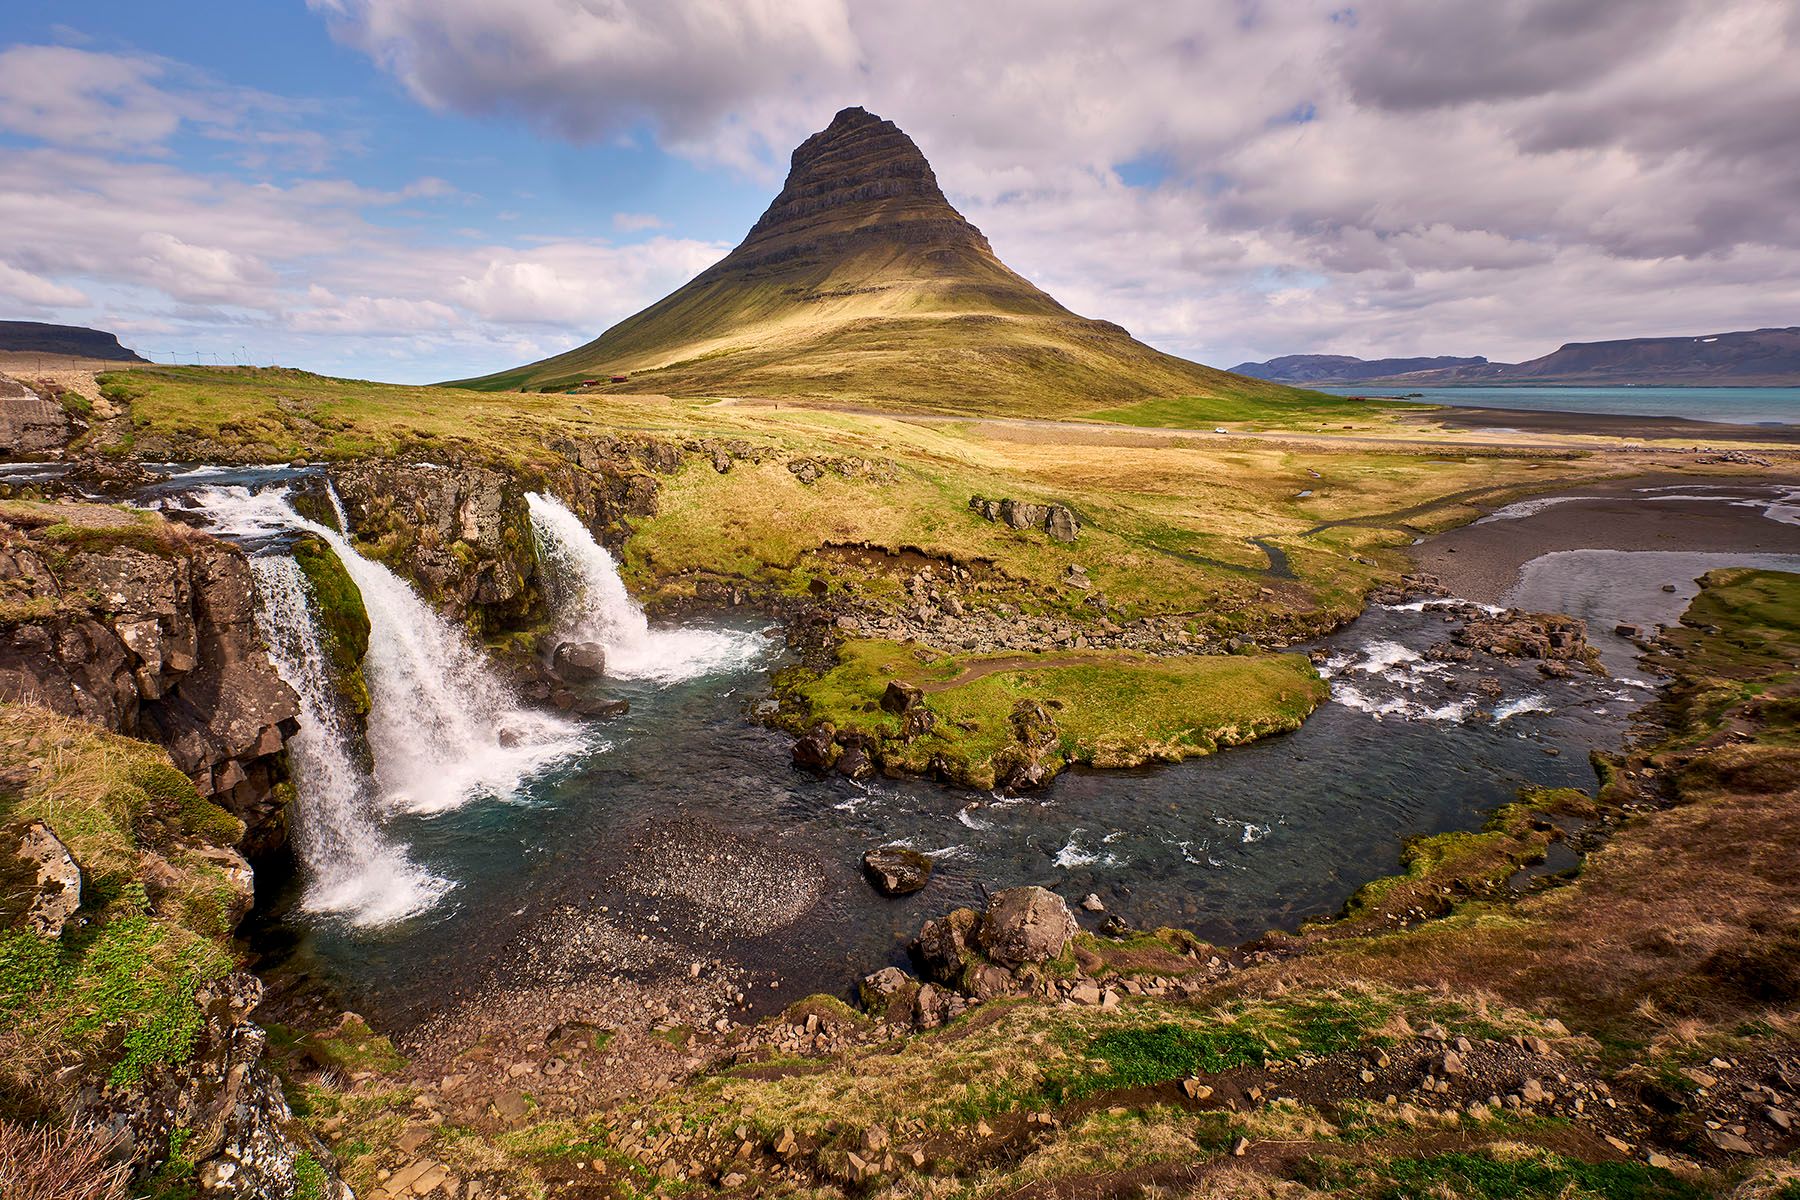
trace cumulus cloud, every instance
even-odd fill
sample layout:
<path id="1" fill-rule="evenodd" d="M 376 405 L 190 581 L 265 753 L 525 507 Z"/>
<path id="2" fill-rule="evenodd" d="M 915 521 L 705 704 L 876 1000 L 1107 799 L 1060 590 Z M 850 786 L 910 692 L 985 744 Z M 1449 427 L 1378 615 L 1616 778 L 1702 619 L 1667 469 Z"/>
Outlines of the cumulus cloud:
<path id="1" fill-rule="evenodd" d="M 1093 5 L 1074 0 L 998 0 L 982 5 L 844 0 L 737 6 L 726 21 L 714 0 L 516 0 L 502 11 L 474 0 L 312 0 L 342 39 L 367 51 L 429 104 L 469 113 L 511 113 L 567 138 L 611 138 L 643 129 L 679 154 L 776 176 L 788 149 L 842 103 L 864 103 L 915 135 L 950 191 L 1009 259 L 1078 307 L 1121 320 L 1181 351 L 1219 358 L 1296 351 L 1541 353 L 1561 338 L 1692 331 L 1793 318 L 1791 283 L 1800 242 L 1800 89 L 1800 12 L 1787 0 L 1494 0 L 1490 3 L 1213 0 L 1181 5 Z M 1153 160 L 1164 178 L 1153 187 L 1126 187 L 1116 168 Z"/>

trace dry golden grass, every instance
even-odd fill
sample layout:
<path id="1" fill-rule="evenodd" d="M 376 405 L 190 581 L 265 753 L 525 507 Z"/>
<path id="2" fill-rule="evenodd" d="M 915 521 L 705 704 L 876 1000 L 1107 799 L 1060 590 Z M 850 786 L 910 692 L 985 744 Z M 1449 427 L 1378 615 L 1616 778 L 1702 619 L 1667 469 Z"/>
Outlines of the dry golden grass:
<path id="1" fill-rule="evenodd" d="M 121 1138 L 96 1126 L 80 1125 L 65 1128 L 31 1127 L 0 1119 L 0 1196 L 8 1200 L 122 1200 L 128 1193 L 129 1165 L 114 1160 Z"/>

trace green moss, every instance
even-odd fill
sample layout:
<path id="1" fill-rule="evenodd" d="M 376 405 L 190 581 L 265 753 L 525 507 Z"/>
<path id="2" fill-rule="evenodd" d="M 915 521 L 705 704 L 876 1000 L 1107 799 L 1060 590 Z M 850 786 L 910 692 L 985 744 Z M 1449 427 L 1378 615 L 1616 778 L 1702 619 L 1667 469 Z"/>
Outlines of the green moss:
<path id="1" fill-rule="evenodd" d="M 302 1153 L 295 1162 L 295 1186 L 292 1200 L 325 1200 L 329 1177 L 323 1166 L 310 1153 Z"/>
<path id="2" fill-rule="evenodd" d="M 367 653 L 370 624 L 360 591 L 329 545 L 321 538 L 309 534 L 294 543 L 293 554 L 311 589 L 315 612 L 331 663 L 332 676 L 341 696 L 357 714 L 367 714 L 371 699 L 360 664 Z"/>
<path id="3" fill-rule="evenodd" d="M 403 1069 L 408 1062 L 388 1038 L 375 1032 L 360 1017 L 347 1019 L 335 1029 L 310 1035 L 298 1044 L 322 1065 L 347 1073 L 370 1071 L 385 1074 Z"/>
<path id="4" fill-rule="evenodd" d="M 932 656 L 928 662 L 912 646 L 886 641 L 852 641 L 842 646 L 837 666 L 821 675 L 795 668 L 776 678 L 783 725 L 798 732 L 825 721 L 840 731 L 876 738 L 878 762 L 888 769 L 910 773 L 941 772 L 972 786 L 990 786 L 1020 752 L 1022 705 L 1041 704 L 1051 715 L 1052 728 L 1033 717 L 1029 734 L 1054 739 L 1044 760 L 1053 770 L 1073 761 L 1100 766 L 1132 766 L 1151 761 L 1177 761 L 1294 728 L 1325 698 L 1326 687 L 1302 655 L 1156 657 L 1116 651 L 1079 651 L 1039 656 Z M 881 709 L 881 695 L 893 679 L 923 687 L 934 721 L 929 733 L 903 738 L 902 717 Z"/>
<path id="5" fill-rule="evenodd" d="M 1504 1156 L 1494 1153 L 1457 1152 L 1420 1157 L 1399 1158 L 1364 1167 L 1327 1164 L 1315 1172 L 1316 1181 L 1329 1187 L 1360 1184 L 1358 1192 L 1384 1200 L 1409 1200 L 1423 1196 L 1443 1197 L 1447 1200 L 1697 1200 L 1709 1191 L 1669 1171 L 1634 1162 L 1589 1162 L 1553 1153 L 1516 1152 Z"/>

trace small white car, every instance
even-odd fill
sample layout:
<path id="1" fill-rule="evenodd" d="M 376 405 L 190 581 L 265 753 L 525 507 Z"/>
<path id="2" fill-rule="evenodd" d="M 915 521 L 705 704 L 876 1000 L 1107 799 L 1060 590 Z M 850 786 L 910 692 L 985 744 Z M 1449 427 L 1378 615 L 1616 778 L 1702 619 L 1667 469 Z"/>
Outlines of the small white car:
<path id="1" fill-rule="evenodd" d="M 1224 434 L 1228 433 L 1228 430 L 1222 427 L 1217 427 L 1213 430 L 1215 434 Z"/>

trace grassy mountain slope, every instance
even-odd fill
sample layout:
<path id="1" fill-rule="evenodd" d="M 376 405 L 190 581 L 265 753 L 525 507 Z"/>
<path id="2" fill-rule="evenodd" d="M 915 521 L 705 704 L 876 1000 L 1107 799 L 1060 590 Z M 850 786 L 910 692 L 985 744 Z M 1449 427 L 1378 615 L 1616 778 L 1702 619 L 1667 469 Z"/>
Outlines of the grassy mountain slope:
<path id="1" fill-rule="evenodd" d="M 1145 346 L 1116 325 L 1078 316 L 1000 262 L 980 233 L 945 200 L 926 161 L 905 133 L 859 109 L 848 109 L 797 150 L 786 186 L 739 247 L 681 289 L 573 351 L 517 369 L 461 383 L 482 390 L 564 390 L 594 379 L 603 390 L 683 396 L 730 395 L 845 401 L 952 412 L 1066 415 L 1154 398 L 1195 395 L 1244 400 L 1293 398 L 1304 393 L 1195 364 Z M 614 375 L 630 375 L 629 384 L 608 384 Z"/>

